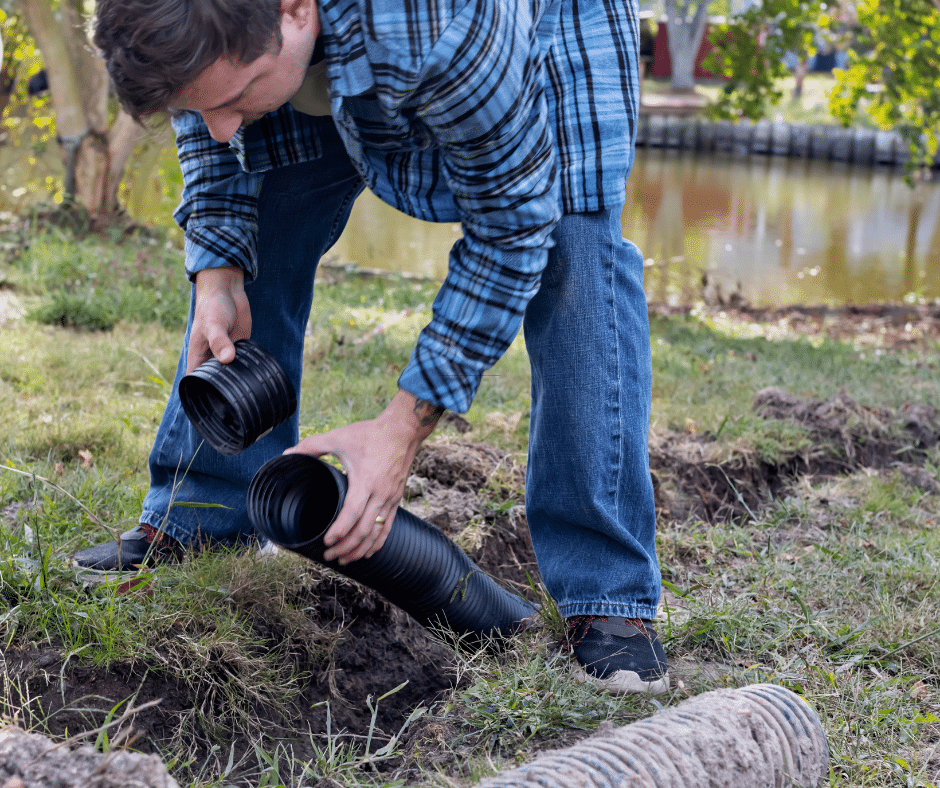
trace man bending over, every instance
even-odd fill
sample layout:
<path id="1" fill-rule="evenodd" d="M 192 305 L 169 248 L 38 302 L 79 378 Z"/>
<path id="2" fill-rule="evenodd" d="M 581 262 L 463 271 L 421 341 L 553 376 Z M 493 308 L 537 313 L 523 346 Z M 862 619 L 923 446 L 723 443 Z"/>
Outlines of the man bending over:
<path id="1" fill-rule="evenodd" d="M 653 626 L 661 587 L 647 446 L 651 391 L 649 331 L 640 252 L 623 238 L 620 220 L 633 152 L 638 99 L 638 14 L 634 0 L 145 0 L 98 0 L 94 37 L 124 107 L 139 119 L 169 110 L 175 131 L 185 190 L 175 217 L 185 232 L 186 269 L 194 284 L 190 317 L 176 379 L 150 458 L 151 481 L 139 525 L 114 542 L 78 553 L 78 565 L 109 570 L 139 562 L 153 540 L 155 560 L 172 560 L 193 540 L 236 543 L 252 533 L 245 506 L 246 487 L 262 463 L 285 450 L 337 457 L 349 475 L 349 488 L 342 511 L 326 536 L 327 560 L 354 561 L 379 551 L 389 533 L 413 458 L 445 409 L 466 413 L 484 375 L 523 328 L 533 376 L 526 492 L 527 518 L 542 580 L 568 622 L 577 677 L 616 692 L 661 692 L 668 689 L 665 656 Z M 317 264 L 345 227 L 353 201 L 365 186 L 395 208 L 423 220 L 461 223 L 463 234 L 450 251 L 447 275 L 393 396 L 379 417 L 299 440 L 297 416 L 234 458 L 201 445 L 180 406 L 178 379 L 211 356 L 226 364 L 234 358 L 234 340 L 250 336 L 273 354 L 300 390 L 303 340 Z M 224 508 L 170 507 L 173 500 L 221 504 Z"/>

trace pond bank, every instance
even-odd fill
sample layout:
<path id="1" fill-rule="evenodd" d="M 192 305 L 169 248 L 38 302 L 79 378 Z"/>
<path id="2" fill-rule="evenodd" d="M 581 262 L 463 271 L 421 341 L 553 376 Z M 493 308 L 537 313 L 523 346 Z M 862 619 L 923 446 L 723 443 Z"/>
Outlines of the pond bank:
<path id="1" fill-rule="evenodd" d="M 857 127 L 853 128 L 822 124 L 799 124 L 766 120 L 754 122 L 744 118 L 736 123 L 728 120 L 710 121 L 694 115 L 640 113 L 638 121 L 636 146 L 745 154 L 756 154 L 825 160 L 869 166 L 883 165 L 902 166 L 909 160 L 910 151 L 898 132 Z M 934 157 L 933 168 L 940 168 L 940 151 Z"/>

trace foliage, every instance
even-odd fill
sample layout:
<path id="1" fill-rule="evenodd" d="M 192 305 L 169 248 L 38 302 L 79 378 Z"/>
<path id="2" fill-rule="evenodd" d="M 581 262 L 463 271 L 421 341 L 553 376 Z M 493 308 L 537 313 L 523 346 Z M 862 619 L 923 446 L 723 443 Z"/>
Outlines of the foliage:
<path id="1" fill-rule="evenodd" d="M 830 111 L 845 125 L 851 125 L 859 108 L 865 107 L 884 129 L 897 129 L 911 148 L 911 167 L 928 165 L 937 151 L 937 137 L 940 132 L 940 26 L 940 5 L 932 0 L 860 0 L 855 11 L 861 31 L 849 49 L 850 66 L 836 72 L 837 85 L 830 95 Z M 712 58 L 711 68 L 729 78 L 712 111 L 719 116 L 758 119 L 783 96 L 776 84 L 786 71 L 783 61 L 786 52 L 805 55 L 815 35 L 832 40 L 848 27 L 826 3 L 818 0 L 763 0 L 718 28 L 712 33 L 712 40 L 723 44 Z"/>
<path id="2" fill-rule="evenodd" d="M 779 102 L 783 94 L 779 83 L 789 74 L 783 58 L 787 52 L 805 53 L 810 49 L 815 33 L 815 25 L 826 6 L 822 0 L 767 0 L 760 4 L 752 5 L 743 13 L 714 26 L 709 39 L 716 45 L 706 60 L 706 67 L 728 78 L 711 110 L 716 117 L 734 119 L 740 116 L 756 119 L 762 116 L 765 106 Z"/>
<path id="3" fill-rule="evenodd" d="M 860 42 L 861 53 L 852 53 L 849 68 L 840 74 L 837 87 L 830 98 L 833 113 L 848 125 L 855 107 L 870 98 L 870 111 L 882 127 L 898 129 L 911 148 L 912 159 L 915 164 L 928 165 L 937 152 L 940 117 L 940 7 L 929 0 L 861 0 L 857 9 L 859 20 L 865 30 Z M 870 86 L 880 84 L 881 89 L 871 94 Z"/>
<path id="4" fill-rule="evenodd" d="M 49 95 L 28 96 L 28 79 L 44 66 L 42 57 L 20 14 L 0 3 L 0 32 L 4 45 L 3 65 L 0 69 L 0 165 L 3 169 L 3 176 L 0 180 L 0 205 L 13 208 L 25 206 L 39 199 L 61 199 L 61 162 L 49 153 L 54 153 L 56 128 Z"/>
<path id="5" fill-rule="evenodd" d="M 8 117 L 11 99 L 15 99 L 13 107 L 25 100 L 27 89 L 27 82 L 23 77 L 31 68 L 37 56 L 34 45 L 22 20 L 17 13 L 5 10 L 0 4 L 0 46 L 2 46 L 2 62 L 0 62 L 0 112 L 2 116 L 0 128 L 4 126 Z"/>
<path id="6" fill-rule="evenodd" d="M 14 132 L 23 121 L 43 131 L 43 139 L 48 140 L 54 136 L 54 120 L 51 115 L 48 96 L 28 97 L 28 79 L 44 67 L 42 56 L 21 15 L 12 7 L 6 10 L 0 1 L 0 35 L 3 45 L 3 56 L 0 68 L 0 131 Z"/>

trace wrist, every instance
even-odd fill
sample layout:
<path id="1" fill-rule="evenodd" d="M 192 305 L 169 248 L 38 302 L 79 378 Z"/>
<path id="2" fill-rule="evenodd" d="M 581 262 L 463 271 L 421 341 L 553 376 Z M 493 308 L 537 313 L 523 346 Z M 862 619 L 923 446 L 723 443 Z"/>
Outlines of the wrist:
<path id="1" fill-rule="evenodd" d="M 385 410 L 380 418 L 388 421 L 392 427 L 408 436 L 410 442 L 416 447 L 432 433 L 446 409 L 419 398 L 403 389 L 399 389 Z"/>
<path id="2" fill-rule="evenodd" d="M 208 268 L 198 271 L 195 276 L 195 281 L 197 286 L 218 288 L 221 287 L 227 287 L 234 283 L 244 285 L 244 270 L 240 268 L 232 266 L 221 266 L 223 267 Z"/>

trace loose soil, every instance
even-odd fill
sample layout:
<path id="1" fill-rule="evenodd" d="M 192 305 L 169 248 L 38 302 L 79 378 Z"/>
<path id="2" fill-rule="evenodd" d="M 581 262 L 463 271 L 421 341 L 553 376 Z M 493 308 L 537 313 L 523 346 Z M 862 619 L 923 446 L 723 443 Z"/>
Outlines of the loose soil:
<path id="1" fill-rule="evenodd" d="M 863 407 L 843 393 L 826 400 L 805 399 L 776 388 L 759 391 L 752 406 L 762 418 L 794 421 L 806 431 L 810 447 L 770 463 L 746 452 L 717 463 L 708 458 L 715 436 L 669 433 L 651 441 L 650 459 L 660 518 L 679 524 L 695 518 L 711 522 L 732 520 L 752 514 L 806 476 L 837 475 L 868 467 L 879 473 L 890 464 L 913 486 L 936 492 L 938 484 L 922 467 L 925 452 L 940 441 L 938 412 L 925 405 L 910 405 L 895 411 Z M 329 729 L 365 737 L 373 723 L 369 702 L 404 683 L 405 687 L 381 701 L 374 721 L 373 740 L 381 742 L 398 732 L 413 709 L 433 703 L 457 681 L 453 651 L 374 591 L 320 569 L 304 605 L 312 627 L 337 636 L 329 665 L 298 664 L 312 677 L 289 715 L 270 716 L 266 731 L 295 737 L 295 755 L 304 757 L 307 730 L 319 736 Z M 101 726 L 108 711 L 130 696 L 137 706 L 162 697 L 162 703 L 142 711 L 132 722 L 139 735 L 134 747 L 151 753 L 177 733 L 181 718 L 191 719 L 196 759 L 224 766 L 231 742 L 218 741 L 218 731 L 207 731 L 192 712 L 197 707 L 206 719 L 217 713 L 224 716 L 223 700 L 198 696 L 191 683 L 145 664 L 115 664 L 106 671 L 85 666 L 49 644 L 5 653 L 4 693 L 9 706 L 23 706 L 23 722 L 39 722 L 54 736 Z M 407 508 L 451 536 L 481 568 L 507 586 L 531 598 L 531 584 L 539 579 L 523 510 L 524 470 L 520 459 L 472 440 L 472 431 L 461 431 L 460 439 L 441 440 L 421 449 L 406 490 Z M 778 324 L 789 333 L 820 334 L 886 346 L 902 346 L 940 333 L 940 309 L 879 307 L 868 310 L 800 310 L 728 313 L 733 319 Z M 425 764 L 449 757 L 452 732 L 439 721 L 424 721 L 412 727 L 405 752 L 420 750 Z M 268 629 L 264 616 L 253 619 L 260 638 L 274 642 L 291 634 Z M 236 757 L 251 749 L 251 740 L 235 741 Z M 267 719 L 272 710 L 258 707 L 258 719 Z M 211 753 L 212 742 L 223 746 Z"/>

